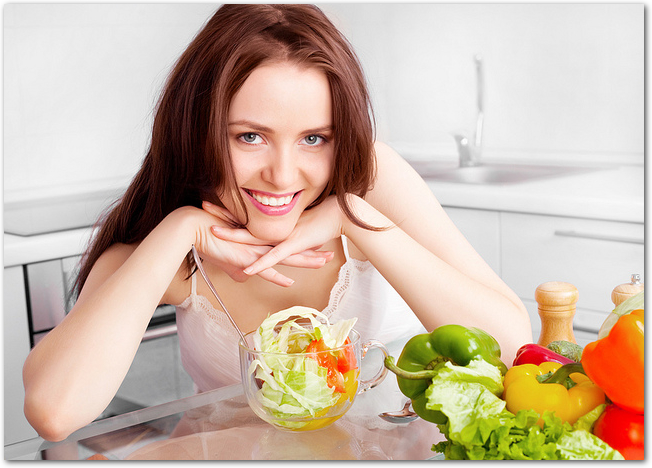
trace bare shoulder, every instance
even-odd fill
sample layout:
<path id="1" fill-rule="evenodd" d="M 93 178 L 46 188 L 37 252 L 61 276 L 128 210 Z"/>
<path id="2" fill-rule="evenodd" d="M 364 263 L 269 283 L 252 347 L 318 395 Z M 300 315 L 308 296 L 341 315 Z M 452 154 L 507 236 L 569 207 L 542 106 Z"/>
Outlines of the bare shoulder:
<path id="1" fill-rule="evenodd" d="M 380 142 L 375 142 L 377 174 L 374 185 L 365 198 L 369 203 L 400 226 L 410 214 L 420 218 L 424 212 L 429 213 L 437 211 L 440 207 L 433 193 L 421 177 L 406 160 L 387 144 Z"/>
<path id="2" fill-rule="evenodd" d="M 374 144 L 374 149 L 376 154 L 376 158 L 379 171 L 384 168 L 386 168 L 389 166 L 398 167 L 405 166 L 409 167 L 409 165 L 395 150 L 385 143 L 377 140 Z"/>
<path id="3" fill-rule="evenodd" d="M 416 190 L 421 192 L 426 191 L 430 191 L 421 177 L 405 159 L 397 152 L 387 144 L 380 142 L 375 142 L 377 177 L 372 192 L 377 191 L 393 191 L 399 188 L 403 189 L 404 194 L 406 188 L 411 187 L 407 194 Z"/>

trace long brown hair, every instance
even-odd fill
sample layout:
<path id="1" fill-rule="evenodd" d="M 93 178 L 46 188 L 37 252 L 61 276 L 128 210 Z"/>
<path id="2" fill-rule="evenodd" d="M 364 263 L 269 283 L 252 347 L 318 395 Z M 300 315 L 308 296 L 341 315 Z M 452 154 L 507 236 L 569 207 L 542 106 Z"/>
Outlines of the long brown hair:
<path id="1" fill-rule="evenodd" d="M 255 68 L 269 61 L 289 61 L 319 68 L 329 79 L 332 97 L 335 155 L 333 174 L 328 185 L 312 206 L 322 202 L 329 195 L 336 196 L 345 214 L 357 225 L 374 230 L 355 217 L 346 200 L 347 192 L 363 197 L 375 179 L 374 130 L 373 114 L 362 68 L 348 41 L 317 7 L 309 5 L 261 5 L 230 4 L 221 6 L 188 46 L 172 70 L 158 104 L 153 124 L 151 144 L 143 163 L 123 196 L 106 216 L 97 223 L 98 230 L 83 260 L 74 288 L 79 293 L 99 256 L 114 243 L 139 243 L 172 211 L 182 206 L 200 207 L 203 199 L 222 206 L 217 194 L 232 191 L 239 203 L 244 203 L 236 189 L 227 136 L 227 118 L 232 98 Z"/>

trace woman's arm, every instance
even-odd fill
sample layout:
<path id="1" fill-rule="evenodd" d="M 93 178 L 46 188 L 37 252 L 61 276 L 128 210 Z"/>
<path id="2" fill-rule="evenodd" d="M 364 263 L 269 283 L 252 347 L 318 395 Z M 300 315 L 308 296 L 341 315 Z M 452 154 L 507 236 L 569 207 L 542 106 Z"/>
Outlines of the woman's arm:
<path id="1" fill-rule="evenodd" d="M 454 225 L 421 177 L 397 154 L 386 145 L 377 144 L 378 178 L 374 187 L 364 199 L 355 199 L 356 213 L 367 222 L 376 225 L 387 225 L 394 223 L 396 227 L 385 231 L 373 232 L 359 228 L 345 219 L 343 231 L 403 297 L 428 330 L 449 322 L 481 328 L 493 335 L 501 344 L 503 360 L 510 364 L 519 346 L 532 340 L 529 317 L 525 308 L 518 297 L 483 260 Z"/>
<path id="2" fill-rule="evenodd" d="M 269 250 L 268 246 L 236 244 L 220 240 L 210 234 L 210 226 L 224 225 L 225 214 L 213 205 L 210 212 L 191 207 L 179 208 L 166 217 L 139 245 L 116 244 L 104 252 L 93 267 L 74 307 L 61 323 L 54 329 L 31 351 L 24 365 L 23 374 L 25 389 L 25 413 L 28 420 L 42 437 L 49 440 L 62 440 L 75 430 L 93 421 L 112 400 L 129 369 L 148 324 L 157 306 L 174 300 L 170 293 L 183 288 L 186 271 L 181 266 L 193 242 L 203 258 L 216 264 L 240 281 L 241 269 Z M 319 268 L 332 258 L 332 253 L 310 251 L 297 254 L 285 260 L 284 264 L 309 268 Z M 259 273 L 264 279 L 287 286 L 287 279 L 271 267 Z"/>
<path id="3" fill-rule="evenodd" d="M 137 246 L 113 245 L 96 262 L 72 310 L 30 353 L 24 365 L 23 374 L 25 389 L 25 412 L 27 419 L 43 438 L 55 441 L 62 440 L 75 430 L 91 422 L 105 409 L 117 391 L 129 368 L 153 313 L 161 301 L 195 239 L 195 217 L 184 208 L 168 216 Z"/>

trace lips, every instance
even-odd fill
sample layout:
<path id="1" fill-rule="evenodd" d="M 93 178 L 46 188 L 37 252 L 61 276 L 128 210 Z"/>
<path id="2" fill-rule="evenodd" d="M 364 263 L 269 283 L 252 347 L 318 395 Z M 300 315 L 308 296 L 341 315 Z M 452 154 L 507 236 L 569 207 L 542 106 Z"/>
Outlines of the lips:
<path id="1" fill-rule="evenodd" d="M 253 204 L 258 210 L 267 215 L 277 216 L 286 214 L 292 210 L 296 203 L 301 191 L 297 192 L 282 194 L 275 194 L 244 189 L 244 191 Z"/>

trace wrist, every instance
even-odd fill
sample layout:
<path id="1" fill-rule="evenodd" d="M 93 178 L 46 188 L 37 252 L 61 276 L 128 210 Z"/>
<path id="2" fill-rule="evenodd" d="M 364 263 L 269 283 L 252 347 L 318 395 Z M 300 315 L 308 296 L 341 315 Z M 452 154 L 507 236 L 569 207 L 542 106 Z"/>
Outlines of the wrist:
<path id="1" fill-rule="evenodd" d="M 169 230 L 169 234 L 173 236 L 189 250 L 193 244 L 197 246 L 202 243 L 202 238 L 205 238 L 203 231 L 208 231 L 211 225 L 203 226 L 207 224 L 205 218 L 207 214 L 200 209 L 192 206 L 184 206 L 174 210 L 166 216 L 161 224 L 165 224 Z"/>

